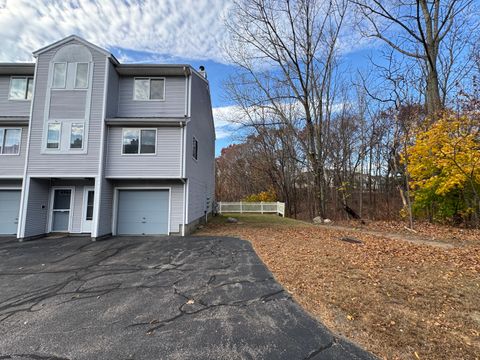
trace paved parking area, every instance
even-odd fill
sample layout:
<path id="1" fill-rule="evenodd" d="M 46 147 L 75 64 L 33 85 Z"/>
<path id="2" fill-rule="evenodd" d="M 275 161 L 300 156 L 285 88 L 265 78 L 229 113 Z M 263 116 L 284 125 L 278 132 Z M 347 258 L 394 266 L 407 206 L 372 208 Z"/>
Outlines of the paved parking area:
<path id="1" fill-rule="evenodd" d="M 196 237 L 135 238 L 119 237 L 96 242 L 80 237 L 41 239 L 20 244 L 13 239 L 0 239 L 0 359 L 199 359 L 370 359 L 374 357 L 355 346 L 334 336 L 296 304 L 275 280 L 257 256 L 248 242 L 234 238 Z"/>

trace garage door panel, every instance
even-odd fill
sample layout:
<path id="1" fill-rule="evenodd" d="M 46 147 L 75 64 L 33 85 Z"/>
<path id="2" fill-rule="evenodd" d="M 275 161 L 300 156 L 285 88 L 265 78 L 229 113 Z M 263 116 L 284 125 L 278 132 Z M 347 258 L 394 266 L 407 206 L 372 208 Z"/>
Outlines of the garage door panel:
<path id="1" fill-rule="evenodd" d="M 168 190 L 120 190 L 118 198 L 117 225 L 117 233 L 121 235 L 145 235 L 168 234 L 169 202 L 169 194 Z"/>
<path id="2" fill-rule="evenodd" d="M 11 235 L 16 234 L 17 230 L 19 212 L 20 204 L 20 196 L 21 192 L 18 190 L 0 190 L 0 235 Z"/>

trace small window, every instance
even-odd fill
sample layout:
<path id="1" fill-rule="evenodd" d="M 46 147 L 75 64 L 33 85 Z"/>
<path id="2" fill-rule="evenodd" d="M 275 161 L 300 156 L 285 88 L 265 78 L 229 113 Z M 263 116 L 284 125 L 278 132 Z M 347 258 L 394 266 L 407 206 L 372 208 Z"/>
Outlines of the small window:
<path id="1" fill-rule="evenodd" d="M 47 144 L 47 148 L 50 149 L 59 149 L 60 141 L 60 136 L 61 124 L 59 123 L 50 123 L 49 125 L 48 123 Z"/>
<path id="2" fill-rule="evenodd" d="M 165 80 L 161 78 L 136 78 L 134 81 L 134 100 L 146 101 L 153 100 L 164 100 L 164 96 Z"/>
<path id="3" fill-rule="evenodd" d="M 30 100 L 32 96 L 33 90 L 33 78 L 29 77 L 12 77 L 10 82 L 9 97 L 10 100 Z"/>
<path id="4" fill-rule="evenodd" d="M 83 147 L 83 143 L 84 125 L 82 124 L 75 124 L 75 123 L 71 125 L 70 148 L 71 149 L 82 149 Z"/>
<path id="5" fill-rule="evenodd" d="M 18 155 L 20 151 L 21 135 L 21 129 L 0 129 L 0 155 Z"/>
<path id="6" fill-rule="evenodd" d="M 155 154 L 156 148 L 156 129 L 123 129 L 123 143 L 122 154 Z"/>
<path id="7" fill-rule="evenodd" d="M 55 63 L 54 66 L 53 78 L 53 82 L 52 87 L 55 88 L 65 88 L 66 84 L 66 74 L 67 64 L 65 63 Z"/>
<path id="8" fill-rule="evenodd" d="M 88 63 L 77 63 L 76 70 L 75 84 L 75 88 L 80 89 L 84 89 L 88 87 L 88 70 L 89 66 Z"/>
<path id="9" fill-rule="evenodd" d="M 139 131 L 136 129 L 124 129 L 123 136 L 123 154 L 138 154 L 139 144 Z"/>
<path id="10" fill-rule="evenodd" d="M 156 130 L 141 130 L 140 143 L 140 153 L 143 154 L 155 154 L 156 136 Z"/>
<path id="11" fill-rule="evenodd" d="M 88 191 L 87 194 L 87 204 L 86 215 L 85 220 L 91 220 L 93 219 L 94 201 L 94 191 Z"/>
<path id="12" fill-rule="evenodd" d="M 192 155 L 195 160 L 199 159 L 198 158 L 198 142 L 196 138 L 194 136 L 193 138 L 192 151 Z"/>
<path id="13" fill-rule="evenodd" d="M 150 100 L 162 100 L 164 96 L 164 80 L 162 79 L 151 79 L 150 82 Z"/>

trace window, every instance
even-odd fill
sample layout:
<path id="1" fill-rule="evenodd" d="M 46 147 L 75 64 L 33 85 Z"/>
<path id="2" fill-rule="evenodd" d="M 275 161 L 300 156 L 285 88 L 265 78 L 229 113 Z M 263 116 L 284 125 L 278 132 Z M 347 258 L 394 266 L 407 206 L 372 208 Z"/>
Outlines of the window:
<path id="1" fill-rule="evenodd" d="M 193 138 L 192 151 L 192 155 L 195 160 L 199 159 L 198 158 L 198 142 L 196 138 L 194 136 Z"/>
<path id="2" fill-rule="evenodd" d="M 46 141 L 45 150 L 50 151 L 66 153 L 75 152 L 77 153 L 85 151 L 85 123 L 80 120 L 62 120 L 60 121 L 53 121 L 48 123 L 46 127 Z"/>
<path id="3" fill-rule="evenodd" d="M 134 78 L 134 100 L 147 101 L 154 100 L 159 101 L 164 100 L 165 79 L 161 78 Z"/>
<path id="4" fill-rule="evenodd" d="M 123 141 L 122 154 L 155 154 L 156 148 L 156 139 L 157 129 L 123 129 Z"/>
<path id="5" fill-rule="evenodd" d="M 66 84 L 66 77 L 67 63 L 54 63 L 53 80 L 52 87 L 55 88 L 65 88 Z"/>
<path id="6" fill-rule="evenodd" d="M 83 147 L 83 141 L 84 125 L 82 124 L 77 124 L 73 123 L 71 126 L 70 139 L 70 149 L 82 149 Z"/>
<path id="7" fill-rule="evenodd" d="M 89 221 L 93 219 L 94 201 L 94 192 L 93 190 L 89 190 L 87 193 L 87 202 L 86 215 L 85 220 Z"/>
<path id="8" fill-rule="evenodd" d="M 33 77 L 12 77 L 10 82 L 9 99 L 12 100 L 30 100 L 32 96 L 33 88 Z"/>
<path id="9" fill-rule="evenodd" d="M 48 123 L 47 142 L 47 149 L 59 149 L 60 143 L 60 136 L 61 124 L 59 123 L 50 123 L 49 125 Z"/>
<path id="10" fill-rule="evenodd" d="M 17 155 L 20 153 L 21 133 L 21 129 L 4 129 L 0 128 L 0 155 Z"/>
<path id="11" fill-rule="evenodd" d="M 75 88 L 80 89 L 84 89 L 88 87 L 88 70 L 89 66 L 88 63 L 77 63 L 76 70 L 75 84 Z"/>

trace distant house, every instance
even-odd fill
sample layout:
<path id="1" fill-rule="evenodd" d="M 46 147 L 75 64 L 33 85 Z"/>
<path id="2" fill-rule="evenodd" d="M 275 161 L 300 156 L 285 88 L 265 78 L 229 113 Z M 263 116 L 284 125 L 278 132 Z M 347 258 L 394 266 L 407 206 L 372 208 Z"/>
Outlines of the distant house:
<path id="1" fill-rule="evenodd" d="M 211 212 L 214 193 L 214 146 L 215 136 L 208 80 L 187 64 L 121 64 L 108 52 L 76 36 L 71 36 L 34 52 L 36 63 L 26 64 L 14 63 L 0 64 L 0 234 L 16 234 L 19 239 L 33 238 L 52 232 L 81 233 L 96 238 L 108 235 L 188 234 L 201 219 Z"/>

